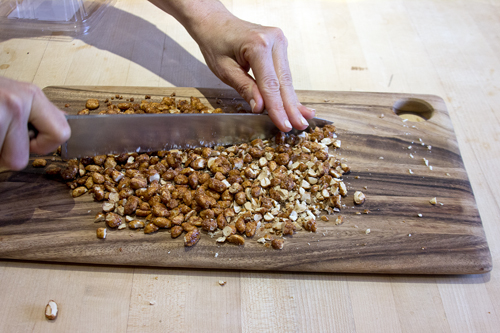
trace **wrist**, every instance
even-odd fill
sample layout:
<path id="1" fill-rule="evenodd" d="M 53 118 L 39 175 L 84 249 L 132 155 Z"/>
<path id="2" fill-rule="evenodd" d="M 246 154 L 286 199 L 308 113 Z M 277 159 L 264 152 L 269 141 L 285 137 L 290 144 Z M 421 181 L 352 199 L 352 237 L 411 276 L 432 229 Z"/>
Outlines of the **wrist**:
<path id="1" fill-rule="evenodd" d="M 216 0 L 148 0 L 152 3 L 172 16 L 183 25 L 190 35 L 199 43 L 202 35 L 206 32 L 210 32 L 214 25 L 223 25 L 225 22 L 234 17 L 225 7 L 220 1 Z"/>

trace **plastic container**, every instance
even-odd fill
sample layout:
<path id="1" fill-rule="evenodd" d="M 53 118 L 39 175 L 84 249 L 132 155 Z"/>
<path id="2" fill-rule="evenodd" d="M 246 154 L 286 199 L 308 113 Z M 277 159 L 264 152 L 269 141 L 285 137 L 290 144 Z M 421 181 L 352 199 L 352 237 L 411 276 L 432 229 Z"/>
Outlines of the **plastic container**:
<path id="1" fill-rule="evenodd" d="M 0 30 L 5 33 L 37 36 L 48 35 L 64 35 L 77 36 L 87 34 L 92 27 L 96 25 L 107 7 L 113 4 L 116 0 L 0 0 Z"/>

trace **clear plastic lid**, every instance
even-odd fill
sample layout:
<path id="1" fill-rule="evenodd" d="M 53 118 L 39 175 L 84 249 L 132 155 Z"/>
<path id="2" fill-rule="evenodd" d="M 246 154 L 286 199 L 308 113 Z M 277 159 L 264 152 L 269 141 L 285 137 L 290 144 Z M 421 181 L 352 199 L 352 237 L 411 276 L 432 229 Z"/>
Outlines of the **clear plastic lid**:
<path id="1" fill-rule="evenodd" d="M 34 36 L 43 35 L 66 35 L 75 36 L 87 34 L 91 28 L 96 25 L 98 21 L 107 7 L 113 4 L 116 0 L 0 0 L 0 29 L 7 33 L 20 34 L 26 34 L 29 30 Z"/>

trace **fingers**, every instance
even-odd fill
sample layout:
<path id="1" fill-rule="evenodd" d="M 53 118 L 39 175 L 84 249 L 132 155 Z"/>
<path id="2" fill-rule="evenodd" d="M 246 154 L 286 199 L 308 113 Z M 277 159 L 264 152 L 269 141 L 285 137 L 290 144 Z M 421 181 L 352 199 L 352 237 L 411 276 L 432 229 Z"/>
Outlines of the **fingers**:
<path id="1" fill-rule="evenodd" d="M 29 121 L 38 131 L 38 136 L 30 141 L 30 151 L 37 154 L 46 154 L 57 149 L 59 145 L 69 139 L 71 133 L 71 129 L 66 120 L 64 112 L 55 107 L 40 90 L 37 89 L 34 94 L 32 106 Z"/>
<path id="2" fill-rule="evenodd" d="M 1 90 L 0 95 L 0 165 L 12 170 L 21 170 L 28 164 L 29 154 L 29 141 L 27 125 L 27 119 L 28 115 L 25 109 L 22 97 L 14 96 Z"/>
<path id="3" fill-rule="evenodd" d="M 262 48 L 262 47 L 254 50 L 251 54 L 249 62 L 254 74 L 260 92 L 264 101 L 265 106 L 268 111 L 270 118 L 281 131 L 287 132 L 292 129 L 292 125 L 289 120 L 284 105 L 280 90 L 280 82 L 275 69 L 273 61 L 272 48 L 268 47 Z"/>
<path id="4" fill-rule="evenodd" d="M 280 84 L 280 92 L 284 107 L 287 115 L 294 128 L 300 129 L 302 130 L 308 127 L 308 123 L 306 119 L 310 119 L 314 117 L 315 111 L 304 106 L 299 102 L 292 83 L 292 78 L 288 61 L 287 50 L 287 40 L 279 29 L 277 39 L 278 42 L 274 44 L 273 51 L 273 62 Z"/>
<path id="5" fill-rule="evenodd" d="M 28 164 L 30 151 L 39 154 L 45 154 L 55 150 L 60 144 L 70 137 L 70 128 L 62 111 L 57 108 L 50 102 L 39 88 L 31 84 L 11 80 L 0 77 L 0 164 L 12 170 L 21 170 Z M 30 142 L 28 131 L 28 123 L 32 124 L 38 131 L 38 136 Z"/>
<path id="6" fill-rule="evenodd" d="M 17 171 L 21 170 L 27 166 L 29 159 L 29 139 L 27 126 L 24 126 L 20 121 L 16 124 L 12 123 L 6 134 L 1 153 L 0 165 L 7 167 L 8 169 Z"/>
<path id="7" fill-rule="evenodd" d="M 270 28 L 273 34 L 272 39 L 273 43 L 267 43 L 264 48 L 256 48 L 257 52 L 252 54 L 253 56 L 249 61 L 256 78 L 258 86 L 266 107 L 273 122 L 283 131 L 289 131 L 293 127 L 302 130 L 308 128 L 308 123 L 306 119 L 310 119 L 314 117 L 315 111 L 304 106 L 299 102 L 292 83 L 292 79 L 288 62 L 287 51 L 287 42 L 281 30 L 274 28 Z"/>

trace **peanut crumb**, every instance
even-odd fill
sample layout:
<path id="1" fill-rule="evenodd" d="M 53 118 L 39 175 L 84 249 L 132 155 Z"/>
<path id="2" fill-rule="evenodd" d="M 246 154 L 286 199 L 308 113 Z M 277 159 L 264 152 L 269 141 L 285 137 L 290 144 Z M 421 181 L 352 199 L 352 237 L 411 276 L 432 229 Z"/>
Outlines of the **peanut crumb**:
<path id="1" fill-rule="evenodd" d="M 227 282 L 222 280 L 219 280 L 218 283 L 221 287 L 222 286 L 226 285 Z"/>

